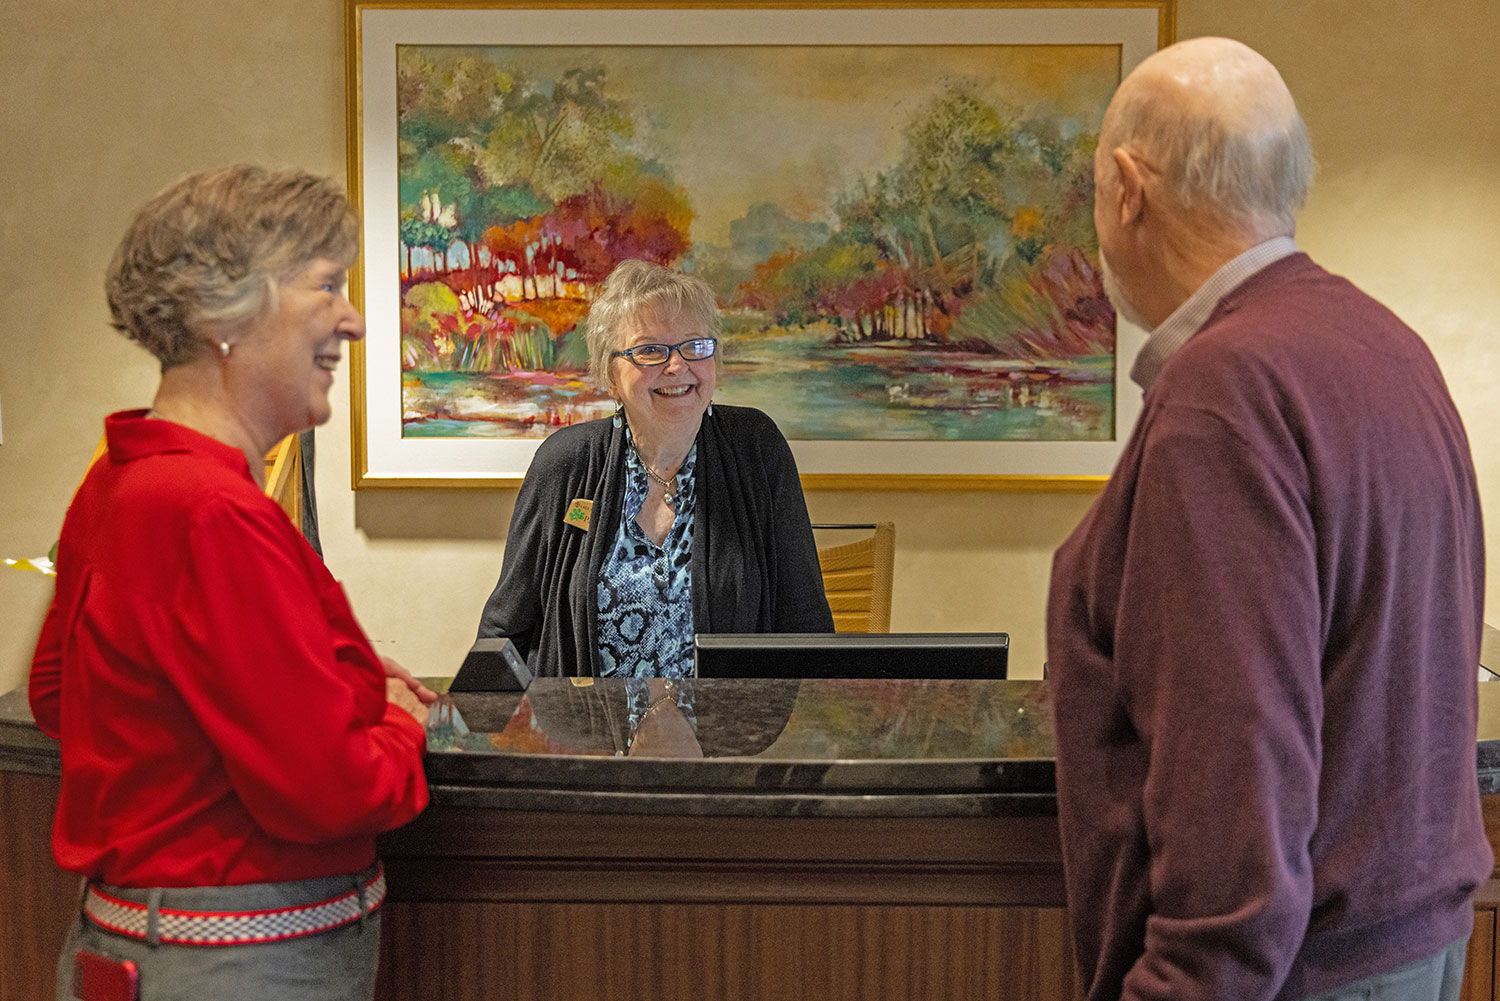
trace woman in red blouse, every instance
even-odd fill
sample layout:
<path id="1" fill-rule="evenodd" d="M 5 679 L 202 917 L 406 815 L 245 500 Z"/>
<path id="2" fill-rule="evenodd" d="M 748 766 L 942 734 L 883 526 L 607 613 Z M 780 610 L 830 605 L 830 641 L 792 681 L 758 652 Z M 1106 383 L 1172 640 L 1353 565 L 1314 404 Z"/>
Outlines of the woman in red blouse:
<path id="1" fill-rule="evenodd" d="M 163 372 L 151 409 L 117 413 L 106 419 L 107 453 L 91 468 L 68 511 L 60 538 L 56 592 L 37 646 L 29 687 L 38 726 L 61 740 L 62 783 L 53 836 L 57 863 L 88 880 L 80 912 L 59 960 L 58 998 L 227 999 L 369 998 L 373 990 L 384 879 L 374 853 L 374 835 L 412 819 L 428 801 L 422 765 L 429 693 L 398 666 L 376 654 L 322 561 L 263 488 L 264 454 L 279 440 L 330 418 L 329 392 L 344 343 L 364 336 L 364 323 L 343 292 L 357 246 L 357 222 L 334 182 L 299 172 L 233 167 L 189 176 L 156 196 L 137 215 L 109 266 L 106 287 L 114 326 L 156 356 Z"/>

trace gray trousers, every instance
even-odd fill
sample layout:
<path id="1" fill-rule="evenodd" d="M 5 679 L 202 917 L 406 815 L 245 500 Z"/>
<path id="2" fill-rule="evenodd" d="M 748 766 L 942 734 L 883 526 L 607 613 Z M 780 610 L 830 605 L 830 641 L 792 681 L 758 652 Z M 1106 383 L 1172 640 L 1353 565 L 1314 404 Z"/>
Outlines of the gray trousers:
<path id="1" fill-rule="evenodd" d="M 1309 997 L 1304 1001 L 1458 1001 L 1463 976 L 1468 938 L 1465 936 L 1439 952 L 1425 959 L 1339 987 L 1332 991 Z"/>
<path id="2" fill-rule="evenodd" d="M 72 985 L 75 951 L 82 948 L 113 959 L 134 961 L 139 972 L 139 1000 L 151 1001 L 369 1001 L 373 997 L 379 952 L 380 916 L 378 909 L 360 921 L 317 934 L 271 943 L 224 946 L 156 944 L 107 931 L 80 914 L 67 937 L 57 966 L 57 1001 L 73 1001 Z M 366 873 L 271 884 L 165 890 L 159 906 L 201 910 L 253 910 L 281 908 L 320 901 L 344 893 L 370 876 Z M 113 894 L 145 902 L 150 891 L 112 890 Z"/>

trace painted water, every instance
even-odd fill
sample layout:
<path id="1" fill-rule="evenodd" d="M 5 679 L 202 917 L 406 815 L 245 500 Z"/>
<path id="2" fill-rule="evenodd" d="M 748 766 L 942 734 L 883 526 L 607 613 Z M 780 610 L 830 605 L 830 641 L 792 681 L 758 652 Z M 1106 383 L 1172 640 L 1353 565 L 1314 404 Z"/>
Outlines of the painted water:
<path id="1" fill-rule="evenodd" d="M 1098 441 L 1113 439 L 1114 358 L 1108 355 L 1043 366 L 1001 359 L 992 355 L 908 346 L 896 341 L 873 345 L 809 347 L 779 340 L 727 361 L 716 398 L 728 403 L 752 406 L 769 413 L 790 440 Z"/>
<path id="2" fill-rule="evenodd" d="M 984 354 L 926 347 L 899 341 L 847 345 L 831 344 L 821 330 L 735 337 L 725 348 L 725 364 L 715 396 L 718 402 L 756 407 L 770 414 L 790 440 L 1109 441 L 1113 438 L 1114 357 L 1087 357 L 1050 364 L 1025 363 Z M 542 438 L 556 428 L 609 415 L 614 407 L 607 395 L 581 374 L 515 372 L 500 374 L 410 371 L 403 375 L 404 433 L 408 437 Z"/>

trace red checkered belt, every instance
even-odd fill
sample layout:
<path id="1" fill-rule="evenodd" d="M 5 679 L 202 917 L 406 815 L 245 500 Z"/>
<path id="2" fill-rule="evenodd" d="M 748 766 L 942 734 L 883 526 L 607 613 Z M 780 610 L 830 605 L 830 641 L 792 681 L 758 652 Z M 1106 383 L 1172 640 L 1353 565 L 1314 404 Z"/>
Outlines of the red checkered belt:
<path id="1" fill-rule="evenodd" d="M 213 946 L 270 943 L 311 935 L 356 922 L 379 907 L 387 892 L 383 867 L 377 866 L 375 874 L 361 889 L 318 902 L 278 909 L 243 911 L 198 911 L 164 907 L 158 909 L 157 939 L 162 943 Z M 92 922 L 109 931 L 141 940 L 148 940 L 149 905 L 121 899 L 92 884 L 85 895 L 84 912 Z"/>

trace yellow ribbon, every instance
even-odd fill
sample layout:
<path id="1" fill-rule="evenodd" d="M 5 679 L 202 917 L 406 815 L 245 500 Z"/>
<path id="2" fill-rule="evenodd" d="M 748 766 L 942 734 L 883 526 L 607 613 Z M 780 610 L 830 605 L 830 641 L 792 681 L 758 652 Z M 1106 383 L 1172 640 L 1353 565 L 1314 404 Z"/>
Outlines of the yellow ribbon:
<path id="1" fill-rule="evenodd" d="M 4 559 L 5 564 L 19 570 L 35 571 L 48 576 L 56 576 L 54 564 L 47 557 L 37 557 L 39 558 L 17 560 L 8 558 Z"/>

